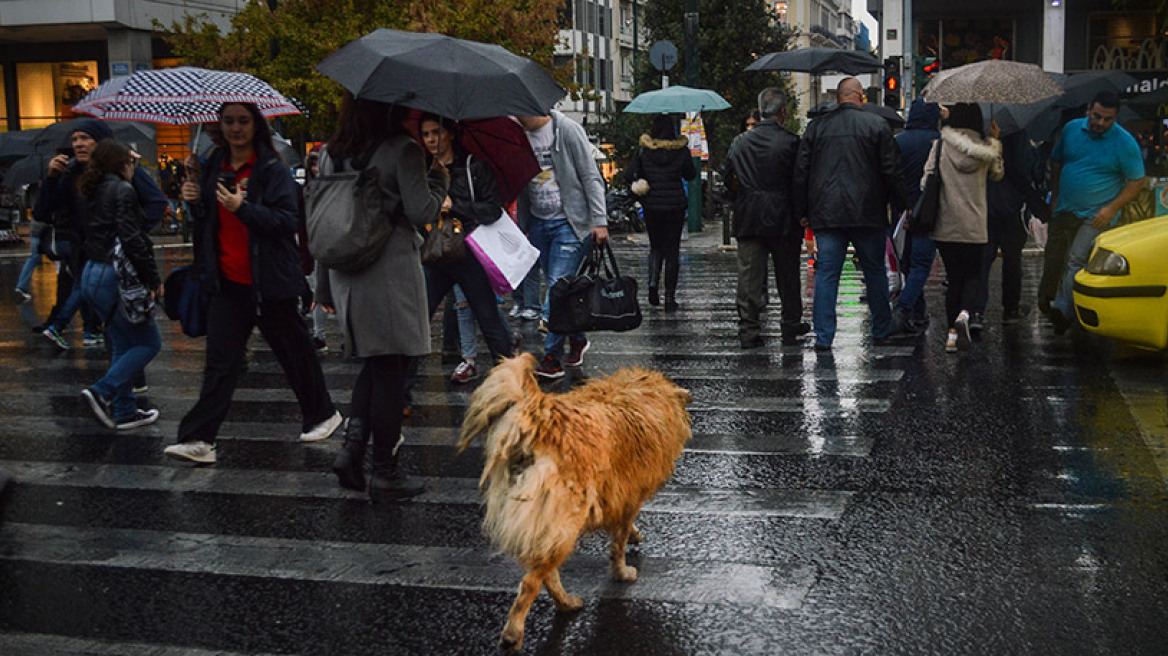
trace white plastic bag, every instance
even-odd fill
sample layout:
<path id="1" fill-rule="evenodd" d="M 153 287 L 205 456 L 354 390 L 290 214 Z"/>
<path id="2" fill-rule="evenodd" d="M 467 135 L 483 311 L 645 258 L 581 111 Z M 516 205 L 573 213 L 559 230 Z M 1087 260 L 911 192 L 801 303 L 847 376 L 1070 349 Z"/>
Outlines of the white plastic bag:
<path id="1" fill-rule="evenodd" d="M 539 251 L 530 242 L 507 213 L 503 212 L 500 218 L 493 223 L 476 227 L 465 239 L 467 245 L 485 269 L 494 291 L 498 294 L 505 294 L 516 288 L 539 259 Z"/>

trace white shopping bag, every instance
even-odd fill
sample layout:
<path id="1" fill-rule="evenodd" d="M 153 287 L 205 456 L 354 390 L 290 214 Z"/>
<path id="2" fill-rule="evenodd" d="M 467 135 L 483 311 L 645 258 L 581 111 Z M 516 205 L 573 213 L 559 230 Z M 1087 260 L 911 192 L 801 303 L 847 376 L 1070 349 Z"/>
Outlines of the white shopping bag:
<path id="1" fill-rule="evenodd" d="M 491 224 L 478 226 L 466 238 L 466 243 L 485 269 L 494 291 L 498 294 L 505 294 L 516 288 L 539 259 L 539 251 L 532 245 L 507 213 L 503 212 L 500 218 Z"/>

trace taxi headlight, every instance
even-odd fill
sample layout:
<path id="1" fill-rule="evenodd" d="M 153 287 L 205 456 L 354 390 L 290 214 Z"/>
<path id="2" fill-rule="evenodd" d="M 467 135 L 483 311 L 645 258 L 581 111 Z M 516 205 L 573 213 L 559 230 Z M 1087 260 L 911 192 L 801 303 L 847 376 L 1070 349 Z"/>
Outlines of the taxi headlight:
<path id="1" fill-rule="evenodd" d="M 1089 273 L 1100 275 L 1127 275 L 1130 273 L 1127 260 L 1121 255 L 1112 251 L 1102 248 L 1096 248 L 1091 257 L 1085 269 Z"/>

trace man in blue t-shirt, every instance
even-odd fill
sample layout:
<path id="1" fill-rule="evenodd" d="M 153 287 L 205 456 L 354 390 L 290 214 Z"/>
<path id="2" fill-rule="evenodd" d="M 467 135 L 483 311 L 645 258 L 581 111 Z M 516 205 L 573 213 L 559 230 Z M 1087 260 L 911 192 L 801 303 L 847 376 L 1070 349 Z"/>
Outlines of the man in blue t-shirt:
<path id="1" fill-rule="evenodd" d="M 1074 322 L 1073 287 L 1075 274 L 1086 265 L 1096 236 L 1116 223 L 1123 207 L 1136 197 L 1145 184 L 1145 171 L 1139 145 L 1131 134 L 1115 123 L 1119 106 L 1118 96 L 1110 91 L 1096 94 L 1089 106 L 1087 117 L 1067 122 L 1051 155 L 1052 163 L 1054 225 L 1068 231 L 1069 248 L 1060 286 L 1049 315 L 1057 333 L 1062 334 Z"/>

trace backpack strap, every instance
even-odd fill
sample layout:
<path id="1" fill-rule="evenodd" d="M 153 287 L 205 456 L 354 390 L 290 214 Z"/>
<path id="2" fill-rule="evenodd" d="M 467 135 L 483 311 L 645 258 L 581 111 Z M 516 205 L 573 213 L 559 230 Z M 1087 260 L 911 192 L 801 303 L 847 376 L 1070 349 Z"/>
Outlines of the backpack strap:
<path id="1" fill-rule="evenodd" d="M 466 161 L 466 172 L 471 199 L 472 204 L 476 200 L 475 197 L 474 182 L 471 171 L 471 165 L 472 155 L 468 154 Z"/>

